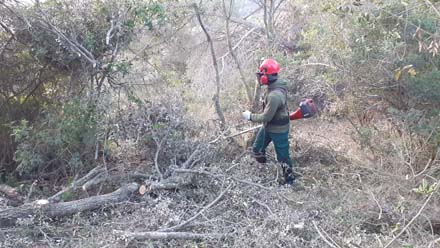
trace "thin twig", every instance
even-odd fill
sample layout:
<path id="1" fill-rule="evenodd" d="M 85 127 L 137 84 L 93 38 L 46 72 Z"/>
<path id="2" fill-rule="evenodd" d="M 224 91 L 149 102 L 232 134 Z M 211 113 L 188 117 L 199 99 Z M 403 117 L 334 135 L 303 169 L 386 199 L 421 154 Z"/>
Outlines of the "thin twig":
<path id="1" fill-rule="evenodd" d="M 114 27 L 114 20 L 115 19 L 111 18 L 110 23 L 111 24 L 110 28 L 107 32 L 106 37 L 106 44 L 107 46 L 110 45 L 110 39 L 112 38 L 112 34 Z"/>
<path id="2" fill-rule="evenodd" d="M 320 236 L 330 247 L 335 248 L 340 248 L 340 246 L 335 243 L 330 242 L 327 238 L 321 231 L 317 225 L 315 221 L 312 221 L 313 224 L 316 230 Z"/>
<path id="3" fill-rule="evenodd" d="M 233 185 L 229 185 L 216 199 L 206 206 L 195 215 L 186 221 L 182 223 L 168 228 L 160 229 L 160 231 L 165 232 L 169 232 L 178 230 L 185 226 L 194 220 L 202 214 L 208 209 L 210 208 L 217 203 L 232 186 Z"/>
<path id="4" fill-rule="evenodd" d="M 230 178 L 238 182 L 246 184 L 253 186 L 259 187 L 259 188 L 270 191 L 272 189 L 267 187 L 266 187 L 260 184 L 256 183 L 241 179 L 233 177 Z"/>
<path id="5" fill-rule="evenodd" d="M 244 40 L 245 38 L 254 32 L 257 28 L 255 27 L 253 28 L 252 28 L 240 38 L 240 40 L 236 43 L 232 49 L 232 51 L 235 51 Z M 220 57 L 220 59 L 225 59 L 223 58 L 227 57 L 230 53 L 229 49 L 225 54 Z"/>
<path id="6" fill-rule="evenodd" d="M 43 234 L 44 237 L 46 241 L 46 244 L 51 248 L 53 247 L 49 238 L 47 234 L 45 234 L 47 233 L 43 231 L 42 228 L 38 228 L 41 234 Z"/>
<path id="7" fill-rule="evenodd" d="M 383 211 L 381 206 L 375 196 L 372 192 L 370 192 L 374 201 L 375 201 L 378 206 L 380 210 L 379 217 L 378 215 L 378 220 L 380 220 L 382 216 Z"/>
<path id="8" fill-rule="evenodd" d="M 425 3 L 431 7 L 436 13 L 436 14 L 440 16 L 440 14 L 439 10 L 435 7 L 431 1 L 427 0 L 425 0 Z"/>
<path id="9" fill-rule="evenodd" d="M 176 169 L 175 172 L 186 173 L 202 174 L 214 177 L 214 178 L 218 179 L 222 177 L 227 179 L 231 179 L 238 182 L 245 184 L 252 185 L 250 186 L 255 186 L 262 189 L 270 191 L 271 189 L 260 184 L 252 182 L 237 178 L 233 177 L 227 177 L 229 176 L 218 174 L 220 175 L 210 173 L 210 172 L 194 170 L 182 169 Z"/>
<path id="10" fill-rule="evenodd" d="M 418 173 L 412 177 L 415 177 L 413 178 L 417 177 L 421 175 L 429 168 L 432 163 L 433 159 L 429 159 L 429 160 L 423 170 Z"/>
<path id="11" fill-rule="evenodd" d="M 434 190 L 429 196 L 421 207 L 417 213 L 408 223 L 387 245 L 385 245 L 384 248 L 386 248 L 390 247 L 393 242 L 404 233 L 413 222 L 418 218 L 429 202 L 438 189 L 440 185 L 440 180 L 438 180 L 436 186 Z"/>
<path id="12" fill-rule="evenodd" d="M 211 144 L 215 143 L 220 140 L 224 140 L 238 136 L 244 134 L 262 127 L 262 125 L 258 125 L 258 126 L 253 127 L 239 132 L 235 134 L 230 135 L 225 137 L 221 136 L 222 135 L 219 136 L 215 139 L 207 143 Z"/>
<path id="13" fill-rule="evenodd" d="M 434 245 L 438 243 L 440 244 L 440 238 L 439 238 L 437 239 L 436 239 L 430 243 L 429 248 L 430 248 Z"/>
<path id="14" fill-rule="evenodd" d="M 0 20 L 0 26 L 9 33 L 10 33 L 13 38 L 16 39 L 15 34 L 15 32 L 4 23 Z"/>
<path id="15" fill-rule="evenodd" d="M 26 198 L 25 202 L 29 202 L 29 200 L 33 192 L 34 187 L 37 183 L 39 181 L 35 180 L 34 180 L 30 187 L 29 191 Z"/>
<path id="16" fill-rule="evenodd" d="M 119 230 L 114 230 L 113 233 L 124 237 L 128 239 L 141 240 L 156 240 L 179 239 L 184 240 L 201 239 L 205 239 L 220 238 L 228 235 L 227 234 L 215 233 L 200 233 L 178 232 L 127 232 Z"/>
<path id="17" fill-rule="evenodd" d="M 165 139 L 164 137 L 160 142 L 158 142 L 155 140 L 157 147 L 157 148 L 154 159 L 155 167 L 158 174 L 159 174 L 160 180 L 163 180 L 163 175 L 160 170 L 159 167 L 158 159 L 161 148 L 162 145 Z"/>
<path id="18" fill-rule="evenodd" d="M 174 172 L 181 173 L 189 173 L 198 174 L 207 175 L 219 180 L 220 180 L 221 176 L 220 175 L 216 175 L 212 173 L 205 171 L 199 170 L 183 169 L 175 169 Z M 223 177 L 224 179 L 224 176 Z"/>
<path id="19" fill-rule="evenodd" d="M 182 164 L 181 168 L 185 169 L 190 168 L 191 165 L 193 160 L 195 159 L 196 155 L 198 155 L 200 151 L 201 144 L 200 143 L 186 161 Z"/>
<path id="20" fill-rule="evenodd" d="M 340 69 L 332 65 L 321 63 L 307 63 L 309 64 L 305 64 L 301 65 L 301 67 L 310 66 L 322 66 L 331 68 L 337 70 L 338 70 Z"/>
<path id="21" fill-rule="evenodd" d="M 259 201 L 255 198 L 252 197 L 253 201 L 259 205 L 265 207 L 267 209 L 270 214 L 271 215 L 275 214 L 273 212 L 268 205 Z"/>

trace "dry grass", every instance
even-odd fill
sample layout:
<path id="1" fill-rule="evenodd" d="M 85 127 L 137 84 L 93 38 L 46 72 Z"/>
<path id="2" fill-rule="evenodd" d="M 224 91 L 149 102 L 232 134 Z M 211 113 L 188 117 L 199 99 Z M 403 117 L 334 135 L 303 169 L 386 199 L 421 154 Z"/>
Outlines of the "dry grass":
<path id="1" fill-rule="evenodd" d="M 383 165 L 378 165 L 376 160 L 371 160 L 372 154 L 352 140 L 353 135 L 348 123 L 339 122 L 333 123 L 315 120 L 308 120 L 295 123 L 291 142 L 297 163 L 297 171 L 301 176 L 294 187 L 278 186 L 279 166 L 275 161 L 264 165 L 256 164 L 248 154 L 239 157 L 225 143 L 210 148 L 207 152 L 217 155 L 208 157 L 192 169 L 206 172 L 196 174 L 192 186 L 175 191 L 155 192 L 112 207 L 56 220 L 36 220 L 32 223 L 25 223 L 13 229 L 0 230 L 1 247 L 332 247 L 382 247 L 398 234 L 420 208 L 426 197 L 410 190 L 418 185 L 420 179 L 406 179 L 405 174 L 396 174 Z M 439 197 L 435 194 L 424 211 L 390 247 L 439 247 Z M 136 231 L 154 231 L 179 224 L 192 217 L 216 198 L 226 187 L 230 187 L 220 200 L 181 230 L 197 233 L 228 233 L 221 239 L 183 241 L 179 240 L 145 241 L 124 240 L 121 236 L 115 234 L 113 230 Z M 221 157 L 226 152 L 230 155 Z"/>

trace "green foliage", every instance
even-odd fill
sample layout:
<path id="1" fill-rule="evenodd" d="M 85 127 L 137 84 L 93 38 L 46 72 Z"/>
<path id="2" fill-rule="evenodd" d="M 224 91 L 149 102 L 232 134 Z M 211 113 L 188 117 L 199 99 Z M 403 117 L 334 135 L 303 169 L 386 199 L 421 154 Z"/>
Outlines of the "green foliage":
<path id="1" fill-rule="evenodd" d="M 439 107 L 440 103 L 440 71 L 435 69 L 422 74 L 410 79 L 409 90 L 410 95 L 415 98 L 416 102 L 427 104 L 433 104 Z"/>
<path id="2" fill-rule="evenodd" d="M 424 179 L 423 178 L 421 185 L 420 183 L 419 187 L 413 189 L 413 191 L 419 194 L 425 195 L 429 195 L 433 193 L 435 190 L 437 186 L 437 183 L 430 184 Z"/>
<path id="3" fill-rule="evenodd" d="M 163 24 L 166 20 L 166 13 L 163 4 L 159 1 L 129 0 L 125 2 L 127 8 L 132 10 L 131 15 L 124 21 L 123 25 L 127 30 L 134 31 L 138 25 L 142 26 L 147 27 L 150 31 Z"/>
<path id="4" fill-rule="evenodd" d="M 122 77 L 127 76 L 130 72 L 130 71 L 132 64 L 126 61 L 121 61 L 119 62 L 109 63 L 108 68 L 109 71 L 114 73 L 118 73 L 122 75 Z"/>
<path id="5" fill-rule="evenodd" d="M 60 124 L 59 128 L 61 133 L 61 139 L 63 143 L 68 144 L 72 146 L 81 145 L 85 144 L 90 146 L 94 144 L 97 125 L 95 107 L 82 102 L 78 99 L 74 99 L 74 100 L 68 103 L 63 106 L 63 115 Z"/>
<path id="6" fill-rule="evenodd" d="M 13 126 L 13 130 L 12 134 L 14 135 L 16 143 L 18 143 L 18 145 L 14 155 L 14 160 L 19 163 L 16 169 L 20 174 L 27 174 L 31 173 L 34 169 L 43 164 L 44 161 L 41 155 L 37 153 L 34 153 L 34 146 L 30 143 L 30 138 L 32 131 L 32 127 L 28 127 L 28 121 L 22 120 L 17 126 Z"/>
<path id="7" fill-rule="evenodd" d="M 53 110 L 46 110 L 46 115 L 40 125 L 30 126 L 28 122 L 24 120 L 20 122 L 20 124 L 13 127 L 13 133 L 17 146 L 14 158 L 18 165 L 16 170 L 19 174 L 29 176 L 36 172 L 55 169 L 55 167 L 64 166 L 68 172 L 75 173 L 82 170 L 85 166 L 84 162 L 91 159 L 94 147 L 97 137 L 98 128 L 96 119 L 97 115 L 94 107 L 76 99 L 65 104 L 61 112 L 57 112 Z"/>

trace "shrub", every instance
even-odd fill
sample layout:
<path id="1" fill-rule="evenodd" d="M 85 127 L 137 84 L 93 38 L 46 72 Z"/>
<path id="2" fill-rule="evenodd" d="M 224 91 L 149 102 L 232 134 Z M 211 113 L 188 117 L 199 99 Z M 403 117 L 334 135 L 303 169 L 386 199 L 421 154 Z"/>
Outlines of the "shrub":
<path id="1" fill-rule="evenodd" d="M 52 109 L 46 109 L 45 114 L 40 123 L 30 126 L 28 121 L 23 120 L 17 125 L 13 126 L 13 134 L 18 145 L 15 154 L 15 160 L 18 164 L 16 171 L 23 176 L 29 176 L 36 172 L 38 173 L 57 169 L 64 169 L 68 174 L 80 171 L 84 166 L 84 162 L 92 159 L 97 137 L 98 128 L 96 120 L 96 116 L 95 107 L 83 102 L 78 99 L 66 103 L 60 111 Z"/>

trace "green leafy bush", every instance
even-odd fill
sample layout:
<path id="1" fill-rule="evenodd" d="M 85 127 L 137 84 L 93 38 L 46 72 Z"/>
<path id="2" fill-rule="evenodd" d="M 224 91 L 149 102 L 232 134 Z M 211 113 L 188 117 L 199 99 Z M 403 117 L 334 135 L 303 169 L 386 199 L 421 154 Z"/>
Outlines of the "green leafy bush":
<path id="1" fill-rule="evenodd" d="M 16 171 L 21 175 L 26 176 L 36 173 L 51 171 L 61 167 L 68 173 L 75 173 L 85 168 L 85 161 L 90 161 L 93 157 L 94 148 L 96 143 L 98 128 L 95 107 L 83 102 L 78 99 L 74 99 L 63 106 L 60 112 L 52 110 L 46 110 L 45 116 L 39 125 L 30 126 L 26 120 L 21 121 L 18 125 L 13 126 L 13 134 L 18 145 L 15 154 L 15 160 L 18 164 Z"/>
<path id="2" fill-rule="evenodd" d="M 410 79 L 409 88 L 409 92 L 416 102 L 424 105 L 429 104 L 439 106 L 440 104 L 440 71 L 436 70 L 427 72 L 419 76 Z"/>

